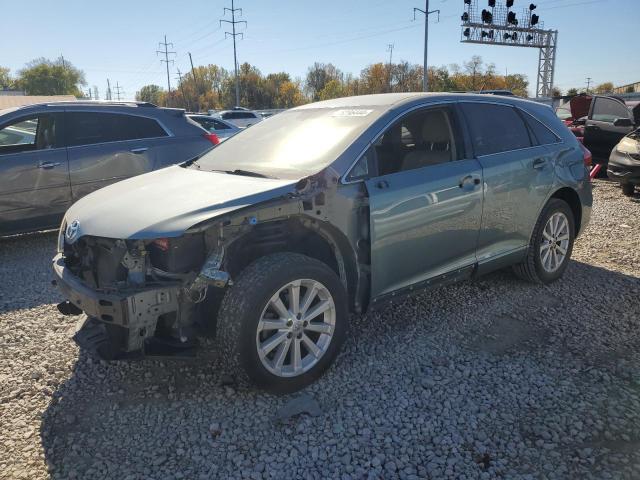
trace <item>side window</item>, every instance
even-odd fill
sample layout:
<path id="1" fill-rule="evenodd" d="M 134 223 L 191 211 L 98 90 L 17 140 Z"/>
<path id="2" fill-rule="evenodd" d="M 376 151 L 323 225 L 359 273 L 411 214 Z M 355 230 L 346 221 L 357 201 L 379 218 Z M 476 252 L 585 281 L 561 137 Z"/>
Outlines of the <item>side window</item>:
<path id="1" fill-rule="evenodd" d="M 88 145 L 100 143 L 167 136 L 166 132 L 155 120 L 131 115 L 94 112 L 68 112 L 67 116 L 68 128 L 68 146 Z"/>
<path id="2" fill-rule="evenodd" d="M 375 151 L 377 159 L 378 173 L 383 175 L 430 166 L 463 158 L 461 138 L 457 135 L 457 129 L 454 116 L 449 108 L 431 108 L 409 114 L 394 124 L 380 137 L 375 146 Z"/>
<path id="3" fill-rule="evenodd" d="M 546 145 L 556 143 L 560 140 L 558 136 L 542 123 L 530 115 L 526 113 L 520 113 L 529 127 L 534 139 L 538 145 Z"/>
<path id="4" fill-rule="evenodd" d="M 361 180 L 369 177 L 374 175 L 375 155 L 375 148 L 371 146 L 352 168 L 347 179 L 348 181 L 352 181 Z"/>
<path id="5" fill-rule="evenodd" d="M 528 130 L 523 120 L 513 107 L 486 103 L 470 103 L 462 102 L 461 106 L 466 117 L 475 151 L 478 156 L 498 153 L 530 147 L 531 142 Z"/>
<path id="6" fill-rule="evenodd" d="M 230 129 L 230 127 L 225 124 L 224 123 L 217 120 L 213 120 L 213 124 L 215 129 L 217 130 L 221 130 Z"/>
<path id="7" fill-rule="evenodd" d="M 607 98 L 596 98 L 593 108 L 592 115 L 592 120 L 613 123 L 618 118 L 629 118 L 629 112 L 626 106 L 615 100 Z"/>
<path id="8" fill-rule="evenodd" d="M 133 115 L 117 114 L 113 114 L 115 122 L 115 129 L 114 134 L 115 140 L 130 140 L 161 137 L 168 135 L 156 120 Z"/>
<path id="9" fill-rule="evenodd" d="M 56 119 L 55 115 L 49 114 L 43 114 L 29 118 L 23 118 L 1 128 L 0 131 L 0 153 L 5 153 L 55 148 L 57 146 L 56 129 Z"/>
<path id="10" fill-rule="evenodd" d="M 88 145 L 112 141 L 114 140 L 113 116 L 109 114 L 89 112 L 67 112 L 66 118 L 68 145 L 73 146 Z"/>

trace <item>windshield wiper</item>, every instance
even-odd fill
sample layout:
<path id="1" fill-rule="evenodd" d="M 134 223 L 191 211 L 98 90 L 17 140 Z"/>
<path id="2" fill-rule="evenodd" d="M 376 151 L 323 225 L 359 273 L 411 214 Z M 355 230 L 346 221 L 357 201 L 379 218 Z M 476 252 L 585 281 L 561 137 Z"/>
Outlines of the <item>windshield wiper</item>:
<path id="1" fill-rule="evenodd" d="M 264 178 L 275 178 L 264 174 L 256 172 L 245 170 L 239 169 L 235 169 L 237 170 L 230 171 L 226 171 L 227 175 L 228 174 L 253 177 Z"/>

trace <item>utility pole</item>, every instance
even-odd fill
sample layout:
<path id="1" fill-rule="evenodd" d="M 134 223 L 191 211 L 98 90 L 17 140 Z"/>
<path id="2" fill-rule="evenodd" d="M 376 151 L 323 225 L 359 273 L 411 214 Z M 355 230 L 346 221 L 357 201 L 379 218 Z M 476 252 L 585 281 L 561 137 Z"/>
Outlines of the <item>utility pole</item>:
<path id="1" fill-rule="evenodd" d="M 109 79 L 107 77 L 107 88 L 106 95 L 105 99 L 109 101 L 112 100 L 111 90 L 110 83 Z"/>
<path id="2" fill-rule="evenodd" d="M 427 55 L 428 51 L 428 19 L 430 14 L 434 13 L 438 13 L 438 22 L 439 20 L 440 9 L 429 11 L 429 0 L 425 0 L 425 9 L 423 10 L 419 8 L 414 7 L 414 21 L 415 19 L 416 11 L 423 13 L 425 17 L 424 49 L 423 74 L 423 91 L 428 93 L 428 59 Z"/>
<path id="3" fill-rule="evenodd" d="M 199 98 L 200 93 L 205 93 L 203 88 L 202 92 L 198 85 L 198 80 L 196 76 L 194 67 L 191 53 L 189 51 L 188 53 L 190 61 L 192 74 L 194 82 L 194 86 L 196 93 L 196 106 L 199 112 L 200 111 Z"/>
<path id="4" fill-rule="evenodd" d="M 168 93 L 172 92 L 171 91 L 170 81 L 169 68 L 169 62 L 173 63 L 174 61 L 168 58 L 169 54 L 176 54 L 176 51 L 168 51 L 169 44 L 173 49 L 173 44 L 167 41 L 166 35 L 164 35 L 164 42 L 159 42 L 159 47 L 164 47 L 164 51 L 160 50 L 156 50 L 156 54 L 164 54 L 165 58 L 164 60 L 162 59 L 159 61 L 166 63 L 167 83 Z"/>
<path id="5" fill-rule="evenodd" d="M 392 90 L 391 84 L 392 80 L 392 58 L 394 46 L 394 44 L 388 44 L 387 49 L 388 52 L 390 52 L 389 61 L 388 76 L 389 74 L 388 84 L 389 92 L 393 91 Z"/>
<path id="6" fill-rule="evenodd" d="M 116 92 L 117 101 L 120 101 L 121 99 L 121 93 L 125 93 L 120 91 L 123 89 L 120 87 L 118 82 L 116 82 L 115 92 Z"/>
<path id="7" fill-rule="evenodd" d="M 586 89 L 586 93 L 589 94 L 590 92 L 590 86 L 592 78 L 591 77 L 587 77 L 586 80 L 586 85 L 587 83 Z"/>
<path id="8" fill-rule="evenodd" d="M 223 14 L 230 10 L 232 17 L 231 21 L 223 19 L 219 21 L 221 27 L 223 22 L 228 23 L 232 25 L 232 32 L 225 32 L 225 40 L 228 36 L 232 36 L 233 40 L 234 60 L 235 82 L 235 88 L 236 106 L 240 105 L 239 85 L 238 68 L 236 44 L 236 36 L 240 35 L 243 39 L 243 33 L 236 33 L 236 24 L 243 23 L 247 26 L 247 21 L 235 21 L 235 12 L 239 11 L 242 16 L 242 8 L 235 8 L 234 4 L 234 0 L 231 0 L 231 8 L 224 7 Z"/>
<path id="9" fill-rule="evenodd" d="M 188 111 L 191 111 L 190 106 L 186 96 L 184 92 L 184 87 L 182 81 L 182 75 L 179 68 L 178 67 L 177 72 L 179 84 L 183 99 L 183 103 L 185 107 Z"/>

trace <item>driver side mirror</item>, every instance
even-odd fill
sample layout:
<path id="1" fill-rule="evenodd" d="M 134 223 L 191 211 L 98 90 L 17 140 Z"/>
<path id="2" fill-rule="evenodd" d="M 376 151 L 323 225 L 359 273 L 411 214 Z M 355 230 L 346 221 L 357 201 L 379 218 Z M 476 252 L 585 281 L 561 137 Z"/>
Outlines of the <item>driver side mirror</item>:
<path id="1" fill-rule="evenodd" d="M 633 122 L 628 118 L 616 118 L 613 123 L 613 126 L 620 127 L 630 127 L 634 126 Z"/>

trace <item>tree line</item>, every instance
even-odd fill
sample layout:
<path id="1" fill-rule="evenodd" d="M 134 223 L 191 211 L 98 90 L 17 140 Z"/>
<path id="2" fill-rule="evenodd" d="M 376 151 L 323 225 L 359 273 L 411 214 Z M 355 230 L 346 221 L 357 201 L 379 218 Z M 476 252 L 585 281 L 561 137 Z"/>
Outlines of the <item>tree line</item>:
<path id="1" fill-rule="evenodd" d="M 244 62 L 239 68 L 240 104 L 245 107 L 256 109 L 279 108 L 289 108 L 309 102 L 347 96 L 377 93 L 422 91 L 423 67 L 406 61 L 395 63 L 375 63 L 367 66 L 357 75 L 344 72 L 331 63 L 315 63 L 309 67 L 304 78 L 293 78 L 286 72 L 264 74 L 256 67 Z M 232 72 L 218 65 L 197 66 L 183 77 L 176 87 L 169 92 L 159 85 L 146 85 L 136 92 L 136 99 L 164 106 L 179 107 L 194 111 L 235 107 L 235 79 Z M 39 58 L 28 63 L 14 77 L 7 68 L 0 67 L 0 89 L 22 89 L 29 95 L 56 95 L 69 94 L 81 98 L 86 98 L 82 88 L 86 83 L 84 73 L 67 60 L 61 57 L 54 60 Z M 470 60 L 459 64 L 428 68 L 429 91 L 477 91 L 495 89 L 505 89 L 524 97 L 528 96 L 528 78 L 522 74 L 499 75 L 494 64 L 484 62 L 480 56 L 473 56 Z M 593 88 L 591 93 L 609 93 L 613 91 L 613 82 L 606 82 Z M 567 90 L 566 95 L 577 95 L 581 90 L 575 88 Z M 563 91 L 554 88 L 554 95 L 561 96 Z"/>

